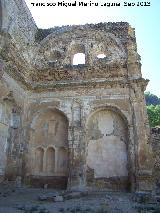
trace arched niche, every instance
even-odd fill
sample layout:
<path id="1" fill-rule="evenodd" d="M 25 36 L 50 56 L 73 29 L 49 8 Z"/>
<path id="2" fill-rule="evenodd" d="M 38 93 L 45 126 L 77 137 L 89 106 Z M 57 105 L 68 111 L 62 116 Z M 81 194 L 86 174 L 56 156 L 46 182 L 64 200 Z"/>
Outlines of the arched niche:
<path id="1" fill-rule="evenodd" d="M 53 174 L 55 171 L 55 149 L 51 147 L 49 147 L 46 152 L 46 170 L 47 174 Z"/>
<path id="2" fill-rule="evenodd" d="M 64 147 L 60 147 L 58 150 L 57 161 L 57 172 L 63 174 L 63 175 L 67 174 L 68 162 L 68 152 Z"/>
<path id="3" fill-rule="evenodd" d="M 107 188 L 115 190 L 127 189 L 129 184 L 128 177 L 128 130 L 126 121 L 117 111 L 110 109 L 102 109 L 98 110 L 90 116 L 87 122 L 87 154 L 86 158 L 87 172 L 87 184 L 89 185 L 94 182 L 95 185 L 101 185 L 101 187 Z M 119 180 L 119 185 L 117 184 Z"/>
<path id="4" fill-rule="evenodd" d="M 68 121 L 65 115 L 60 111 L 56 109 L 48 109 L 41 112 L 38 112 L 33 119 L 32 123 L 31 124 L 31 138 L 30 143 L 33 146 L 43 145 L 44 147 L 48 147 L 49 145 L 64 146 L 68 146 L 68 142 L 67 144 L 68 138 Z"/>
<path id="5" fill-rule="evenodd" d="M 36 174 L 39 174 L 43 172 L 43 165 L 44 153 L 44 149 L 40 147 L 38 147 L 35 151 L 35 163 L 34 161 L 35 168 L 34 166 Z"/>
<path id="6" fill-rule="evenodd" d="M 59 188 L 64 189 L 67 187 L 68 175 L 68 170 L 67 166 L 68 160 L 68 152 L 64 153 L 65 152 L 60 152 L 60 156 L 58 150 L 62 148 L 68 151 L 68 120 L 64 113 L 57 109 L 46 109 L 42 108 L 44 109 L 38 111 L 34 115 L 32 121 L 30 125 L 30 135 L 29 150 L 30 150 L 28 158 L 28 162 L 30 166 L 28 166 L 28 173 L 30 173 L 30 181 L 32 186 L 43 187 L 47 184 L 47 187 L 52 188 Z M 63 163 L 65 158 L 66 166 L 62 167 L 59 172 L 57 168 L 59 167 L 58 160 Z M 33 150 L 36 150 L 36 158 L 33 154 Z M 44 151 L 41 149 L 36 147 L 43 147 Z M 36 166 L 33 162 L 38 162 Z M 32 160 L 35 159 L 35 161 Z M 29 169 L 32 168 L 32 170 Z M 43 163 L 42 161 L 43 158 Z"/>

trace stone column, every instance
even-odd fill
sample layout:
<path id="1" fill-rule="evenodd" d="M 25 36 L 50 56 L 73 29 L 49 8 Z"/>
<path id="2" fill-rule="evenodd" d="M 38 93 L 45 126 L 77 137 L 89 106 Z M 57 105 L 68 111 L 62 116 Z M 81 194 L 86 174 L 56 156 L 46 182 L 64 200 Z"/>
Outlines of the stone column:
<path id="1" fill-rule="evenodd" d="M 68 164 L 69 162 L 68 169 L 69 167 L 68 176 L 68 181 L 67 188 L 70 189 L 72 188 L 73 182 L 72 184 L 73 180 L 72 181 L 73 171 L 72 169 L 73 165 L 73 145 L 74 139 L 73 128 L 74 127 L 70 126 L 68 128 L 68 151 L 69 149 L 68 158 Z"/>
<path id="2" fill-rule="evenodd" d="M 84 161 L 83 152 L 84 154 L 83 147 L 83 131 L 82 127 L 75 127 L 73 126 L 69 128 L 69 175 L 68 188 L 71 189 L 82 189 L 84 186 Z"/>
<path id="3" fill-rule="evenodd" d="M 153 187 L 152 176 L 153 161 L 152 150 L 150 142 L 150 136 L 148 122 L 145 112 L 146 108 L 145 110 L 144 96 L 140 88 L 136 87 L 136 96 L 132 101 L 133 108 L 134 112 L 134 122 L 135 130 L 134 128 L 135 140 L 135 147 L 136 163 L 135 161 L 136 167 L 136 190 L 139 191 L 152 191 Z"/>
<path id="4" fill-rule="evenodd" d="M 68 135 L 69 145 L 69 176 L 68 187 L 72 189 L 78 189 L 82 188 L 84 184 L 84 180 L 83 176 L 84 176 L 83 166 L 84 162 L 82 152 L 83 154 L 83 128 L 81 120 L 82 120 L 82 107 L 80 101 L 76 99 L 73 99 L 72 105 L 71 108 L 72 116 L 71 123 L 69 129 Z"/>
<path id="5" fill-rule="evenodd" d="M 0 119 L 0 182 L 4 180 L 5 174 L 6 165 L 7 161 L 7 144 L 8 130 L 8 126 L 4 123 L 1 122 L 1 117 Z"/>
<path id="6" fill-rule="evenodd" d="M 129 137 L 128 140 L 129 138 L 128 151 L 128 159 L 129 157 L 128 161 L 129 165 L 128 171 L 129 169 L 129 176 L 131 184 L 131 188 L 130 189 L 133 193 L 136 189 L 136 185 L 135 174 L 136 170 L 135 159 L 135 151 L 134 136 L 134 127 L 133 125 L 129 125 L 128 130 Z"/>

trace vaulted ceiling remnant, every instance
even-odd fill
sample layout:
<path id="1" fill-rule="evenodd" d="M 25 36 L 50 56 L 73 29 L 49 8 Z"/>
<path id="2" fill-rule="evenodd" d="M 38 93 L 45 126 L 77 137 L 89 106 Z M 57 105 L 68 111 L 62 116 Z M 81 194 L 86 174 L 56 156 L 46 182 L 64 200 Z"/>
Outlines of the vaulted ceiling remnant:
<path id="1" fill-rule="evenodd" d="M 136 50 L 136 46 L 134 33 L 134 29 L 126 22 L 90 24 L 82 25 L 56 27 L 48 29 L 38 29 L 31 18 L 27 19 L 29 11 L 23 5 L 23 10 L 28 12 L 22 17 L 18 13 L 14 15 L 18 21 L 18 26 L 16 28 L 9 21 L 12 17 L 8 17 L 8 29 L 5 36 L 3 35 L 5 27 L 2 26 L 2 30 L 1 34 L 5 40 L 5 46 L 2 43 L 1 56 L 6 62 L 6 72 L 16 80 L 20 82 L 23 87 L 32 90 L 36 89 L 41 90 L 48 88 L 52 89 L 58 86 L 66 86 L 71 83 L 76 84 L 83 84 L 82 79 L 90 82 L 94 79 L 97 79 L 102 82 L 107 79 L 108 81 L 114 79 L 127 79 L 131 75 L 128 71 L 128 64 L 131 57 L 132 59 L 132 64 L 136 63 L 139 68 L 140 64 Z M 73 56 L 77 53 L 85 53 L 85 64 L 74 66 L 73 63 Z M 96 56 L 100 54 L 105 54 L 106 57 L 102 58 Z M 136 75 L 140 75 L 138 68 L 134 71 Z M 15 6 L 15 11 L 18 10 L 16 4 Z M 28 31 L 28 34 L 22 30 Z"/>

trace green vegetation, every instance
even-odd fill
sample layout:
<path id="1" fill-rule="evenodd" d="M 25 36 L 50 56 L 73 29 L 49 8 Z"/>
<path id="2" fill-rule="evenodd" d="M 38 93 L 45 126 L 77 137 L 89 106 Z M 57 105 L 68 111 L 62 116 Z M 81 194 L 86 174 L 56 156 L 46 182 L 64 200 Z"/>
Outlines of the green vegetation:
<path id="1" fill-rule="evenodd" d="M 149 93 L 151 92 L 145 92 L 145 96 L 146 104 L 147 106 L 152 105 L 157 106 L 155 105 L 160 105 L 160 97 L 159 99 L 156 95 Z"/>
<path id="2" fill-rule="evenodd" d="M 145 95 L 146 103 L 147 107 L 147 111 L 150 125 L 152 127 L 160 126 L 160 97 L 159 99 L 156 95 L 149 93 L 151 92 L 146 92 Z"/>

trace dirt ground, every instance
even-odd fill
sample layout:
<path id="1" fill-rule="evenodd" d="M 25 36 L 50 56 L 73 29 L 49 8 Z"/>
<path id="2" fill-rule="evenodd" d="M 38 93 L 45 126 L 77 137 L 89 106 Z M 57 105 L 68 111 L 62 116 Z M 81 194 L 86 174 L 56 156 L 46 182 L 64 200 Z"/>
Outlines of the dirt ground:
<path id="1" fill-rule="evenodd" d="M 129 193 L 109 192 L 96 192 L 90 193 L 84 196 L 76 197 L 76 196 L 69 199 L 64 199 L 64 201 L 55 202 L 52 200 L 44 199 L 39 199 L 39 197 L 46 197 L 55 193 L 59 195 L 63 194 L 63 191 L 57 191 L 50 189 L 44 189 L 22 188 L 14 188 L 0 187 L 0 213 L 33 213 L 31 212 L 40 213 L 89 213 L 144 213 L 148 212 L 155 213 L 160 213 L 160 207 L 159 202 L 149 202 L 145 200 L 139 200 L 139 202 L 135 202 L 135 199 L 133 199 L 133 194 Z"/>

